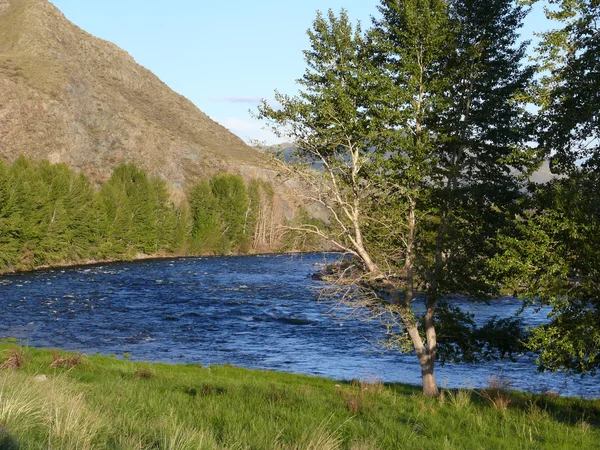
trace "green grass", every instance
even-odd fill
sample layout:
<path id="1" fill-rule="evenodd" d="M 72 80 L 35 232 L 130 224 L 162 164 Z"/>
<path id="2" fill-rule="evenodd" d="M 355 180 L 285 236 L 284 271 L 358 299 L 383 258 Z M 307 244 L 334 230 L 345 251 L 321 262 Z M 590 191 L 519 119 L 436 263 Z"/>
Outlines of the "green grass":
<path id="1" fill-rule="evenodd" d="M 97 355 L 75 358 L 71 354 L 19 347 L 4 341 L 0 346 L 0 365 L 11 356 L 11 351 L 22 352 L 22 366 L 17 370 L 0 370 L 0 448 L 5 449 L 303 449 L 441 449 L 600 448 L 600 401 L 542 396 L 492 389 L 487 391 L 445 390 L 439 399 L 425 399 L 416 387 L 397 384 L 345 383 L 314 377 L 250 370 L 227 366 L 176 365 L 139 363 Z M 56 360 L 65 367 L 49 367 Z M 48 379 L 35 379 L 43 373 Z"/>

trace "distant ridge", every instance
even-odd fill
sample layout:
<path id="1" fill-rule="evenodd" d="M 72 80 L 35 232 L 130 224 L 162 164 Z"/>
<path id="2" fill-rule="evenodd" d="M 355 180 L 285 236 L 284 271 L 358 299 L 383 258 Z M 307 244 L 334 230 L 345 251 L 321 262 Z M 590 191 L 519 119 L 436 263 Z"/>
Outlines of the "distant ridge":
<path id="1" fill-rule="evenodd" d="M 148 70 L 137 64 L 130 55 L 113 44 L 90 35 L 67 20 L 59 10 L 46 0 L 0 0 L 0 156 L 10 162 L 21 154 L 31 158 L 62 162 L 89 175 L 94 182 L 100 183 L 108 178 L 114 167 L 124 162 L 134 162 L 150 174 L 167 180 L 175 193 L 182 193 L 186 185 L 218 172 L 226 171 L 240 173 L 245 177 L 276 178 L 276 170 L 267 157 L 247 145 L 239 138 L 212 120 L 188 100 L 173 91 Z"/>

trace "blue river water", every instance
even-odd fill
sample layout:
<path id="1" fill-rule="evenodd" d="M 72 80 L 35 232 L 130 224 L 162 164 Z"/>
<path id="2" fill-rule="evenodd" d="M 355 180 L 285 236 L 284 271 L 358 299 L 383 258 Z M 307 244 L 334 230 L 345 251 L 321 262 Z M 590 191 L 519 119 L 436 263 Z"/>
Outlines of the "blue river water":
<path id="1" fill-rule="evenodd" d="M 164 259 L 45 270 L 0 276 L 0 337 L 14 337 L 30 346 L 63 348 L 87 353 L 115 354 L 118 358 L 129 352 L 132 359 L 175 363 L 224 364 L 324 376 L 340 379 L 359 379 L 420 384 L 420 370 L 415 356 L 384 350 L 371 344 L 383 336 L 383 327 L 375 322 L 367 323 L 349 315 L 350 311 L 319 300 L 317 292 L 322 283 L 311 279 L 310 275 L 336 256 L 325 254 L 302 254 Z M 600 377 L 568 377 L 562 374 L 537 373 L 532 355 L 520 355 L 516 362 L 502 361 L 477 364 L 449 364 L 436 368 L 438 384 L 449 387 L 486 387 L 491 376 L 507 377 L 513 388 L 535 392 L 550 390 L 565 395 L 600 397 Z M 461 306 L 475 314 L 477 320 L 483 321 L 494 315 L 508 316 L 520 307 L 518 300 L 506 297 L 488 305 L 472 304 L 463 300 Z M 526 312 L 526 320 L 530 325 L 544 320 L 544 313 Z"/>

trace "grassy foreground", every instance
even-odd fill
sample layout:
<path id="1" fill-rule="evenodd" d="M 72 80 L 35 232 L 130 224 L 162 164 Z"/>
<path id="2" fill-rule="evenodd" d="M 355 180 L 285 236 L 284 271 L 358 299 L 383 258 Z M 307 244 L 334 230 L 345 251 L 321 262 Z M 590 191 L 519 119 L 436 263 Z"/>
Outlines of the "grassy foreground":
<path id="1" fill-rule="evenodd" d="M 557 398 L 553 395 L 539 396 L 490 388 L 486 391 L 445 390 L 439 399 L 424 399 L 417 388 L 400 384 L 386 385 L 362 382 L 342 383 L 322 378 L 248 370 L 227 366 L 205 368 L 197 365 L 173 365 L 130 362 L 96 355 L 84 356 L 20 347 L 2 341 L 0 345 L 0 449 L 286 449 L 435 449 L 600 448 L 600 402 L 570 398 Z"/>

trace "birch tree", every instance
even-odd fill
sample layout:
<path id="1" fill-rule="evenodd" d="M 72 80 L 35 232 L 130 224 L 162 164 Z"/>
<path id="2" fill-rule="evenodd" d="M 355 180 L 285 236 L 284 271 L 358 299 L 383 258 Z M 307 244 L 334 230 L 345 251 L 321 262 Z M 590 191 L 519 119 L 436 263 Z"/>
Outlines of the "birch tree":
<path id="1" fill-rule="evenodd" d="M 498 227 L 507 226 L 508 209 L 514 205 L 518 184 L 510 172 L 512 165 L 526 166 L 532 156 L 523 143 L 530 137 L 520 122 L 527 123 L 520 94 L 527 84 L 532 72 L 520 66 L 524 48 L 515 44 L 523 12 L 509 1 L 477 2 L 449 2 L 441 0 L 382 1 L 379 7 L 380 17 L 365 34 L 359 26 L 352 26 L 344 10 L 338 17 L 330 11 L 327 17 L 319 14 L 310 31 L 311 49 L 305 52 L 307 71 L 298 82 L 302 89 L 296 97 L 276 94 L 279 110 L 263 102 L 258 116 L 270 121 L 276 133 L 292 139 L 299 150 L 297 156 L 307 162 L 320 161 L 324 171 L 301 171 L 308 185 L 314 187 L 312 198 L 330 211 L 331 227 L 326 236 L 338 250 L 354 256 L 359 263 L 344 299 L 364 307 L 374 316 L 386 319 L 392 343 L 401 350 L 414 352 L 420 362 L 424 395 L 438 395 L 434 372 L 437 359 L 471 360 L 490 351 L 491 345 L 469 316 L 447 302 L 447 293 L 465 294 L 480 301 L 497 295 L 500 284 L 484 261 L 497 250 L 494 238 Z M 439 345 L 437 329 L 445 331 L 445 342 Z M 422 315 L 416 306 L 422 299 L 426 304 Z M 307 227 L 306 231 L 323 234 L 321 229 Z"/>

